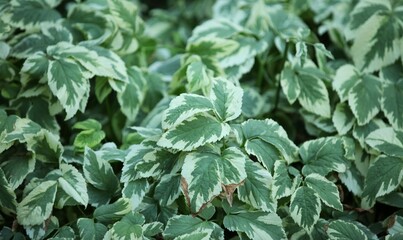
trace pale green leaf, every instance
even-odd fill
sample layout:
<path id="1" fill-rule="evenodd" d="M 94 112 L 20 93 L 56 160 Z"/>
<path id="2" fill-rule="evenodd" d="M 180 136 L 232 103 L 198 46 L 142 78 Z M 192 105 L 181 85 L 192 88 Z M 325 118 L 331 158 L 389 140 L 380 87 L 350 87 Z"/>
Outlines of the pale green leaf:
<path id="1" fill-rule="evenodd" d="M 335 184 L 324 177 L 316 173 L 313 173 L 305 177 L 305 182 L 307 186 L 315 191 L 324 203 L 328 206 L 338 210 L 341 211 L 343 210 L 343 207 L 340 201 L 340 198 L 337 186 Z"/>
<path id="2" fill-rule="evenodd" d="M 298 77 L 294 71 L 289 63 L 286 63 L 281 73 L 280 82 L 283 92 L 287 98 L 288 102 L 292 104 L 297 100 L 301 92 L 301 88 L 299 82 Z"/>
<path id="3" fill-rule="evenodd" d="M 107 231 L 108 230 L 106 226 L 100 223 L 95 223 L 93 219 L 85 218 L 79 218 L 77 221 L 77 226 L 79 231 L 79 235 L 81 239 L 92 240 L 102 240 L 104 236 Z"/>
<path id="4" fill-rule="evenodd" d="M 304 165 L 301 172 L 305 175 L 308 175 L 312 173 L 317 173 L 323 176 L 327 175 L 330 171 L 342 172 L 346 171 L 349 164 L 348 159 L 345 158 L 345 152 L 342 139 L 335 137 L 328 137 L 326 138 L 320 138 L 304 142 L 300 148 L 299 151 L 302 161 Z"/>
<path id="5" fill-rule="evenodd" d="M 362 195 L 362 206 L 365 208 L 371 208 L 375 204 L 376 198 L 382 196 L 391 192 L 397 188 L 403 179 L 403 159 L 400 158 L 381 155 L 375 161 L 369 168 L 365 181 L 365 183 Z"/>
<path id="6" fill-rule="evenodd" d="M 282 222 L 280 217 L 276 213 L 256 212 L 242 212 L 235 215 L 228 215 L 224 217 L 224 226 L 231 231 L 244 232 L 250 239 L 263 240 L 275 240 L 286 239 L 286 235 L 282 226 Z"/>
<path id="7" fill-rule="evenodd" d="M 208 115 L 201 115 L 197 116 L 194 116 L 174 127 L 165 132 L 157 143 L 159 146 L 164 147 L 176 149 L 184 151 L 189 151 L 194 149 L 207 143 L 213 143 L 218 141 L 229 134 L 230 128 L 228 124 L 219 122 L 214 118 Z"/>
<path id="8" fill-rule="evenodd" d="M 88 196 L 86 183 L 84 178 L 80 172 L 74 167 L 71 165 L 65 164 L 61 164 L 60 169 L 63 175 L 62 177 L 58 179 L 59 186 L 71 197 L 78 202 L 85 206 L 87 206 L 88 202 Z"/>
<path id="9" fill-rule="evenodd" d="M 17 206 L 17 218 L 18 222 L 22 225 L 37 225 L 42 223 L 49 218 L 52 212 L 56 194 L 57 188 L 57 181 L 49 180 L 41 183 L 36 187 L 26 196 L 23 199 Z"/>
<path id="10" fill-rule="evenodd" d="M 272 199 L 271 186 L 272 179 L 271 174 L 258 163 L 253 162 L 249 160 L 246 163 L 246 172 L 247 176 L 244 181 L 243 184 L 238 187 L 238 198 L 242 201 L 247 203 L 257 209 L 260 209 L 266 212 L 276 212 L 277 206 L 276 200 Z"/>
<path id="11" fill-rule="evenodd" d="M 95 209 L 93 213 L 94 218 L 101 222 L 113 222 L 119 220 L 124 216 L 130 212 L 132 211 L 132 207 L 128 198 L 119 198 L 118 200 L 113 203 L 109 204 L 102 205 Z"/>
<path id="12" fill-rule="evenodd" d="M 291 197 L 290 208 L 290 212 L 291 216 L 296 223 L 300 226 L 308 231 L 311 231 L 315 224 L 318 220 L 320 215 L 321 209 L 321 204 L 320 199 L 318 195 L 315 191 L 310 188 L 305 186 L 301 186 L 295 191 Z"/>
<path id="13" fill-rule="evenodd" d="M 222 78 L 213 78 L 213 83 L 211 91 L 209 97 L 214 106 L 214 110 L 217 115 L 222 121 L 227 122 L 236 119 L 241 113 L 242 102 L 243 92 L 242 88 L 236 86 L 232 83 Z"/>
<path id="14" fill-rule="evenodd" d="M 250 117 L 255 117 L 261 114 L 263 108 L 265 104 L 264 99 L 258 92 L 256 89 L 249 87 L 244 87 L 243 89 L 244 95 L 243 93 L 242 106 L 242 114 L 247 117 L 252 118 Z"/>
<path id="15" fill-rule="evenodd" d="M 369 238 L 364 234 L 364 232 L 359 229 L 355 224 L 342 220 L 335 220 L 330 223 L 327 230 L 328 235 L 331 240 L 343 240 L 360 239 L 365 240 Z"/>

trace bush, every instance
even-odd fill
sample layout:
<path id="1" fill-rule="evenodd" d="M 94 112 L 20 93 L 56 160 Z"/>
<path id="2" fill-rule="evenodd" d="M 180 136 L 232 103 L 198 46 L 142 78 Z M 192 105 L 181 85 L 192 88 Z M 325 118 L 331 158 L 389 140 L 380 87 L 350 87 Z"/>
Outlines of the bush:
<path id="1" fill-rule="evenodd" d="M 0 211 L 1 239 L 329 239 L 403 239 L 403 27 L 403 2 L 395 0 L 298 1 L 242 0 L 174 1 L 84 0 L 80 1 L 42 0 L 2 0 L 0 4 Z"/>

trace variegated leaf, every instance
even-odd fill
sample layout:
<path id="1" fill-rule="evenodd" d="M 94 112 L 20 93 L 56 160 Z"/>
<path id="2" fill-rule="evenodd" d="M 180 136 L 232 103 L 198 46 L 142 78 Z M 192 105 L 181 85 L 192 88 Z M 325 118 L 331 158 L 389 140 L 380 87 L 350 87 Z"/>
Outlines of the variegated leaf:
<path id="1" fill-rule="evenodd" d="M 314 190 L 310 188 L 305 186 L 301 186 L 295 191 L 291 197 L 290 208 L 290 212 L 291 216 L 296 223 L 303 228 L 310 232 L 319 218 L 321 210 L 321 204 L 320 199 L 318 195 Z"/>
<path id="2" fill-rule="evenodd" d="M 189 92 L 194 92 L 198 90 L 203 89 L 211 85 L 212 80 L 208 73 L 208 69 L 207 68 L 202 62 L 203 61 L 196 61 L 191 63 L 190 63 L 186 71 L 186 75 L 188 83 L 187 86 Z"/>
<path id="3" fill-rule="evenodd" d="M 325 138 L 320 138 L 313 140 L 308 141 L 303 143 L 299 150 L 302 161 L 304 165 L 302 169 L 302 173 L 306 176 L 312 173 L 317 173 L 323 176 L 327 175 L 330 171 L 342 172 L 346 171 L 349 164 L 348 158 L 346 160 L 343 142 L 342 138 L 332 137 Z"/>
<path id="4" fill-rule="evenodd" d="M 114 239 L 121 240 L 142 240 L 143 238 L 143 230 L 141 225 L 145 222 L 144 216 L 138 213 L 135 213 L 131 212 L 126 215 L 119 221 L 114 224 L 113 225 L 111 229 L 107 232 L 104 238 L 104 240 Z"/>
<path id="5" fill-rule="evenodd" d="M 164 224 L 163 224 L 160 222 L 154 221 L 156 222 L 147 223 L 142 226 L 143 231 L 143 235 L 146 237 L 151 237 L 163 232 Z"/>
<path id="6" fill-rule="evenodd" d="M 355 120 L 354 116 L 346 103 L 342 102 L 337 104 L 335 110 L 333 114 L 332 121 L 339 135 L 344 135 L 349 131 L 351 130 L 354 124 Z"/>
<path id="7" fill-rule="evenodd" d="M 6 15 L 3 17 L 11 26 L 24 29 L 38 29 L 41 24 L 50 24 L 54 23 L 61 18 L 60 13 L 53 8 L 57 5 L 50 5 L 51 1 L 41 0 L 16 0 L 11 2 L 12 7 L 10 13 L 6 12 Z"/>
<path id="8" fill-rule="evenodd" d="M 238 186 L 238 197 L 240 200 L 249 204 L 255 208 L 260 209 L 266 212 L 276 212 L 277 207 L 277 203 L 273 198 L 272 200 L 271 185 L 272 179 L 271 174 L 258 163 L 247 160 L 246 163 L 246 172 L 247 176 L 242 185 Z"/>
<path id="9" fill-rule="evenodd" d="M 194 232 L 212 231 L 211 238 L 220 240 L 224 240 L 224 232 L 220 226 L 213 222 L 208 221 L 204 221 L 197 217 L 193 217 L 189 215 L 178 215 L 169 219 L 166 225 L 165 232 L 164 230 L 163 236 L 168 239 L 170 239 Z"/>
<path id="10" fill-rule="evenodd" d="M 250 239 L 263 240 L 275 240 L 286 239 L 286 235 L 282 226 L 282 222 L 280 217 L 275 213 L 269 213 L 257 211 L 255 212 L 242 212 L 238 214 L 234 215 L 228 215 L 224 217 L 223 223 L 225 227 L 231 231 L 244 232 Z"/>
<path id="11" fill-rule="evenodd" d="M 86 147 L 84 154 L 83 171 L 85 179 L 91 184 L 99 190 L 108 191 L 111 193 L 113 193 L 119 190 L 119 181 L 114 173 L 112 168 L 109 162 L 103 160 L 98 157 L 94 151 Z"/>
<path id="12" fill-rule="evenodd" d="M 239 47 L 239 43 L 233 40 L 215 37 L 203 37 L 187 45 L 186 50 L 191 53 L 204 57 L 215 58 L 222 58 L 227 56 L 231 54 Z"/>
<path id="13" fill-rule="evenodd" d="M 16 199 L 16 195 L 13 189 L 8 181 L 7 182 L 6 176 L 1 167 L 0 170 L 0 206 L 1 206 L 13 213 L 17 212 L 16 211 L 17 203 Z"/>
<path id="14" fill-rule="evenodd" d="M 57 188 L 57 181 L 49 180 L 41 183 L 37 186 L 26 196 L 23 199 L 17 206 L 17 218 L 18 222 L 22 225 L 37 225 L 43 223 L 51 215 L 55 199 Z"/>
<path id="15" fill-rule="evenodd" d="M 119 103 L 121 107 L 121 110 L 130 121 L 134 121 L 136 118 L 138 112 L 145 96 L 146 81 L 140 69 L 136 67 L 131 67 L 127 69 L 128 77 L 128 82 L 125 88 L 122 92 L 117 92 L 117 98 Z"/>
<path id="16" fill-rule="evenodd" d="M 286 63 L 281 73 L 280 83 L 282 88 L 283 92 L 287 98 L 290 104 L 293 104 L 298 98 L 301 92 L 301 88 L 299 84 L 298 77 L 294 71 L 289 63 Z"/>
<path id="17" fill-rule="evenodd" d="M 282 161 L 276 161 L 274 165 L 274 172 L 272 186 L 272 194 L 276 200 L 277 199 L 278 199 L 292 195 L 298 186 L 300 182 L 297 177 L 292 180 L 288 172 L 287 165 Z"/>
<path id="18" fill-rule="evenodd" d="M 103 239 L 104 236 L 108 229 L 106 226 L 101 223 L 95 223 L 93 219 L 87 218 L 79 218 L 77 221 L 77 225 L 79 233 L 80 238 L 82 239 L 95 240 L 99 240 Z"/>
<path id="19" fill-rule="evenodd" d="M 391 156 L 399 157 L 403 157 L 403 131 L 398 131 L 390 127 L 386 128 L 381 128 L 376 130 L 372 132 L 366 137 L 365 142 L 372 147 L 379 151 Z"/>
<path id="20" fill-rule="evenodd" d="M 348 95 L 348 102 L 351 109 L 354 115 L 357 119 L 357 124 L 362 125 L 366 124 L 380 111 L 381 93 L 381 83 L 380 79 L 372 75 L 363 75 L 356 83 L 351 89 Z"/>
<path id="21" fill-rule="evenodd" d="M 134 210 L 138 208 L 147 192 L 149 191 L 150 185 L 147 179 L 136 179 L 138 180 L 133 180 L 125 183 L 122 192 L 123 197 L 130 199 L 130 201 L 131 205 Z"/>
<path id="22" fill-rule="evenodd" d="M 109 204 L 102 205 L 95 209 L 93 213 L 93 217 L 98 220 L 98 221 L 107 223 L 114 222 L 119 220 L 124 216 L 132 211 L 132 207 L 128 198 L 124 198 L 122 197 L 113 203 Z"/>
<path id="23" fill-rule="evenodd" d="M 228 124 L 219 122 L 214 118 L 208 115 L 199 115 L 192 117 L 165 132 L 161 137 L 157 143 L 159 146 L 164 147 L 176 149 L 184 151 L 190 151 L 194 149 L 207 143 L 212 143 L 220 140 L 229 134 L 230 128 Z"/>
<path id="24" fill-rule="evenodd" d="M 260 148 L 266 152 L 273 152 L 272 148 L 273 149 L 277 149 L 282 155 L 276 155 L 280 158 L 284 158 L 288 163 L 291 163 L 297 161 L 297 155 L 298 147 L 288 138 L 287 134 L 283 128 L 276 122 L 270 119 L 264 120 L 249 120 L 241 124 L 244 136 L 247 140 L 246 145 L 249 142 L 253 142 L 254 139 L 260 139 L 269 145 L 261 145 L 257 143 L 255 148 L 253 147 L 249 148 L 249 153 L 253 154 L 253 152 L 260 151 L 256 148 Z M 263 155 L 262 156 L 256 155 L 261 162 L 267 162 L 263 159 L 267 157 Z M 275 159 L 273 159 L 272 163 L 267 166 L 265 166 L 271 169 Z"/>
<path id="25" fill-rule="evenodd" d="M 171 205 L 179 196 L 181 192 L 180 184 L 181 182 L 181 176 L 179 175 L 173 175 L 167 174 L 169 175 L 163 175 L 161 178 L 160 182 L 156 185 L 154 193 L 154 199 L 157 199 L 160 204 L 160 205 L 165 206 Z"/>
<path id="26" fill-rule="evenodd" d="M 114 21 L 115 21 L 116 25 L 128 32 L 132 33 L 137 30 L 138 26 L 136 24 L 136 20 L 135 16 L 137 15 L 138 9 L 136 5 L 132 2 L 125 0 L 107 0 L 108 5 Z"/>
<path id="27" fill-rule="evenodd" d="M 397 188 L 403 179 L 403 159 L 401 158 L 386 156 L 381 154 L 369 168 L 365 181 L 364 189 L 362 195 L 362 204 L 361 204 L 363 208 L 371 208 L 375 204 L 376 198 L 382 196 L 391 192 Z"/>
<path id="28" fill-rule="evenodd" d="M 33 152 L 36 159 L 43 162 L 48 163 L 57 163 L 60 161 L 61 155 L 63 151 L 63 147 L 59 140 L 57 135 L 53 134 L 45 129 L 41 129 L 34 137 L 27 139 L 27 149 Z"/>
<path id="29" fill-rule="evenodd" d="M 354 125 L 353 132 L 353 136 L 360 144 L 363 149 L 365 146 L 365 140 L 368 135 L 374 131 L 381 128 L 385 128 L 388 127 L 382 120 L 378 119 L 373 119 L 367 124 L 362 126 L 356 125 Z"/>
<path id="30" fill-rule="evenodd" d="M 23 182 L 29 173 L 33 172 L 35 168 L 36 162 L 35 156 L 33 154 L 29 155 L 20 155 L 16 154 L 8 157 L 7 161 L 2 162 L 0 166 L 6 178 L 8 183 L 4 186 L 8 186 L 13 190 L 17 189 Z"/>
<path id="31" fill-rule="evenodd" d="M 134 169 L 137 172 L 136 177 L 137 178 L 159 177 L 160 174 L 165 173 L 176 172 L 178 169 L 174 167 L 178 158 L 178 154 L 173 153 L 164 149 L 156 148 L 155 150 L 145 154 L 141 161 L 137 163 Z"/>
<path id="32" fill-rule="evenodd" d="M 88 202 L 88 196 L 86 183 L 84 178 L 80 172 L 74 167 L 72 165 L 66 164 L 61 164 L 60 169 L 63 175 L 58 180 L 59 186 L 71 197 L 76 201 L 80 203 L 85 206 L 87 206 Z"/>
<path id="33" fill-rule="evenodd" d="M 148 147 L 141 145 L 134 145 L 129 148 L 128 152 L 125 157 L 123 165 L 121 178 L 121 182 L 125 183 L 133 180 L 138 179 L 138 175 L 139 173 L 135 170 L 135 166 L 141 161 L 143 160 L 144 156 L 148 153 L 152 152 L 154 150 L 150 147 Z"/>
<path id="34" fill-rule="evenodd" d="M 227 122 L 235 119 L 241 114 L 242 106 L 242 102 L 243 92 L 242 88 L 236 86 L 232 83 L 222 78 L 213 79 L 213 83 L 211 91 L 209 97 L 214 106 L 214 110 L 217 115 L 222 121 Z"/>
<path id="35" fill-rule="evenodd" d="M 186 155 L 182 169 L 182 175 L 185 181 L 186 189 L 183 189 L 184 193 L 188 195 L 190 206 L 193 212 L 198 212 L 201 208 L 204 205 L 210 201 L 221 192 L 222 185 L 239 184 L 246 178 L 245 163 L 245 156 L 241 151 L 234 147 L 231 147 L 224 150 L 221 155 L 205 152 L 193 152 Z"/>
<path id="36" fill-rule="evenodd" d="M 380 75 L 383 81 L 383 91 L 381 103 L 381 108 L 385 115 L 388 120 L 393 127 L 397 129 L 403 129 L 403 102 L 401 101 L 403 90 L 403 68 L 401 64 L 396 64 L 386 68 L 382 68 Z M 403 43 L 402 45 L 402 52 L 403 50 Z"/>
<path id="37" fill-rule="evenodd" d="M 313 173 L 305 177 L 305 182 L 307 186 L 315 191 L 323 202 L 324 203 L 328 206 L 338 210 L 341 211 L 343 210 L 343 207 L 340 201 L 340 198 L 337 186 L 333 183 L 324 177 L 316 173 Z"/>
<path id="38" fill-rule="evenodd" d="M 330 223 L 327 230 L 328 235 L 331 240 L 345 240 L 358 239 L 367 240 L 368 238 L 362 230 L 358 228 L 355 224 L 342 220 L 335 220 Z"/>
<path id="39" fill-rule="evenodd" d="M 402 3 L 394 3 L 393 1 L 373 0 L 365 0 L 358 3 L 351 14 L 349 25 L 350 33 L 346 36 L 354 40 L 353 44 L 351 48 L 352 56 L 356 66 L 360 69 L 366 72 L 373 72 L 394 62 L 400 57 L 400 50 L 403 39 L 401 33 L 403 29 L 398 16 L 403 14 Z"/>
<path id="40" fill-rule="evenodd" d="M 69 119 L 75 115 L 77 111 L 81 108 L 81 104 L 85 106 L 88 98 L 88 94 L 90 89 L 90 85 L 88 79 L 92 77 L 92 74 L 86 70 L 80 65 L 74 61 L 66 58 L 67 59 L 61 59 L 53 60 L 49 61 L 49 65 L 47 73 L 48 84 L 52 92 L 58 99 L 66 112 L 66 119 Z"/>
<path id="41" fill-rule="evenodd" d="M 243 87 L 243 93 L 244 91 L 242 102 L 242 114 L 247 117 L 252 118 L 250 117 L 255 117 L 261 114 L 263 108 L 265 104 L 264 99 L 258 92 L 257 89 L 249 87 Z"/>
<path id="42" fill-rule="evenodd" d="M 208 112 L 214 108 L 212 103 L 205 97 L 199 95 L 193 94 L 185 94 L 180 95 L 172 100 L 170 104 L 168 109 L 164 112 L 162 122 L 162 126 L 165 130 L 176 126 L 181 123 L 185 120 L 199 113 Z"/>
<path id="43" fill-rule="evenodd" d="M 341 102 L 348 100 L 349 94 L 349 93 L 354 86 L 359 80 L 359 73 L 353 65 L 349 64 L 345 64 L 337 69 L 334 79 L 332 83 L 333 89 L 337 92 Z"/>

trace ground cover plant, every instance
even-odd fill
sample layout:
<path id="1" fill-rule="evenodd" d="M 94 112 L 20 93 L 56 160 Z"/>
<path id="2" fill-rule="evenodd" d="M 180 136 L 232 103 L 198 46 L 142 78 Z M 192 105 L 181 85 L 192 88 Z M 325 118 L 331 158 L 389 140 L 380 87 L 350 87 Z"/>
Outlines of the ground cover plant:
<path id="1" fill-rule="evenodd" d="M 140 1 L 118 0 L 0 0 L 0 239 L 326 239 L 403 239 L 403 2 L 398 0 L 316 0 L 298 1 L 256 0 Z"/>

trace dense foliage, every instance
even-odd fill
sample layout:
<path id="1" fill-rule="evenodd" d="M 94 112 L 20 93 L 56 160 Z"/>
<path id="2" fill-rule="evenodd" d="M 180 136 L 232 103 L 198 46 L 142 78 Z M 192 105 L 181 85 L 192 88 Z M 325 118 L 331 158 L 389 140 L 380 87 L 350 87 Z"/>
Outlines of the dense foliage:
<path id="1" fill-rule="evenodd" d="M 140 1 L 118 0 L 0 0 L 0 239 L 319 239 L 403 239 L 403 2 L 399 0 L 316 0 L 299 1 L 255 0 Z"/>

